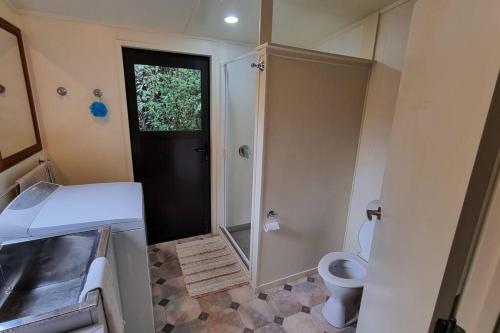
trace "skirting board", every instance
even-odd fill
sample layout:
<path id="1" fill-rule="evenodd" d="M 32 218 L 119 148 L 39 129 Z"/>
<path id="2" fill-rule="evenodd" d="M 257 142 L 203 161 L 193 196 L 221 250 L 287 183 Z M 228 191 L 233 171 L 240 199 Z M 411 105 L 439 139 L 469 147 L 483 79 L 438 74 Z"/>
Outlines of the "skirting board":
<path id="1" fill-rule="evenodd" d="M 290 275 L 283 278 L 279 279 L 260 285 L 255 288 L 255 292 L 258 293 L 265 290 L 277 287 L 284 284 L 288 282 L 292 282 L 293 281 L 309 275 L 317 273 L 317 267 L 315 267 L 301 272 Z"/>

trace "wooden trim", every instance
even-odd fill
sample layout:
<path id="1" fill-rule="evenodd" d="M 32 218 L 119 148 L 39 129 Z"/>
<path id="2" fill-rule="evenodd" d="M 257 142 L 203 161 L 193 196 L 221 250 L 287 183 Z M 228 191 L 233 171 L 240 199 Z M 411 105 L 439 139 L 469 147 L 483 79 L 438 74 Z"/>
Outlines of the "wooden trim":
<path id="1" fill-rule="evenodd" d="M 35 144 L 5 158 L 0 157 L 0 172 L 5 170 L 15 165 L 36 153 L 42 150 L 40 134 L 36 114 L 35 107 L 28 69 L 21 30 L 9 22 L 0 17 L 0 27 L 16 36 L 18 44 L 21 60 L 26 87 L 30 108 L 36 140 Z"/>
<path id="2" fill-rule="evenodd" d="M 273 4 L 273 0 L 261 0 L 260 3 L 261 8 L 260 11 L 259 35 L 259 44 L 270 43 L 272 39 L 273 12 L 274 7 Z"/>
<path id="3" fill-rule="evenodd" d="M 307 61 L 325 63 L 340 66 L 370 67 L 372 65 L 373 61 L 369 59 L 360 58 L 318 51 L 289 46 L 273 43 L 265 43 L 257 47 L 256 50 L 259 51 L 263 50 L 268 56 L 276 56 Z"/>

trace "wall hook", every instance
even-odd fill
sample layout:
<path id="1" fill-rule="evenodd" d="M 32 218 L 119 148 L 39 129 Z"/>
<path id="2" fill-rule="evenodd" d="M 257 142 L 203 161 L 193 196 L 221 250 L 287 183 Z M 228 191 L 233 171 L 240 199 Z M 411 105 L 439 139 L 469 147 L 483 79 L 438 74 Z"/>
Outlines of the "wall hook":
<path id="1" fill-rule="evenodd" d="M 93 91 L 93 95 L 98 98 L 98 101 L 95 101 L 89 106 L 91 113 L 94 117 L 98 117 L 102 118 L 107 116 L 108 112 L 106 105 L 102 102 L 102 99 L 103 93 L 101 89 L 94 89 Z"/>
<path id="2" fill-rule="evenodd" d="M 98 99 L 102 98 L 103 95 L 103 91 L 100 89 L 94 89 L 93 92 L 94 96 L 100 98 Z"/>
<path id="3" fill-rule="evenodd" d="M 66 88 L 61 86 L 62 87 L 58 87 L 57 90 L 56 89 L 58 95 L 62 96 L 66 96 L 68 92 Z"/>

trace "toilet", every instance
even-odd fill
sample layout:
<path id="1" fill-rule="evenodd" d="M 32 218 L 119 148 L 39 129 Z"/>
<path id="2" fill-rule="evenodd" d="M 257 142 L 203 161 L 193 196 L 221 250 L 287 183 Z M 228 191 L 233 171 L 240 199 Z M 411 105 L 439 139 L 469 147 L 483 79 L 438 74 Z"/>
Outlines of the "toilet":
<path id="1" fill-rule="evenodd" d="M 331 294 L 328 300 L 322 308 L 322 313 L 325 319 L 332 325 L 338 328 L 341 328 L 349 325 L 357 320 L 366 273 L 367 273 L 367 263 L 369 259 L 376 219 L 375 217 L 371 221 L 366 218 L 358 233 L 358 239 L 361 251 L 357 253 L 339 252 L 332 252 L 325 255 L 320 261 L 318 265 L 318 272 Z M 372 210 L 376 210 L 380 207 L 377 199 L 368 204 L 367 209 Z"/>

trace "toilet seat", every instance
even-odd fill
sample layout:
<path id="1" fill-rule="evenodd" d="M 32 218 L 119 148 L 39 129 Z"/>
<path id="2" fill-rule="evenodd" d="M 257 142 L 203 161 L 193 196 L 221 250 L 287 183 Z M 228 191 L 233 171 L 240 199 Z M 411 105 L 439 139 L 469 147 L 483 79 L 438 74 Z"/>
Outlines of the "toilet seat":
<path id="1" fill-rule="evenodd" d="M 367 263 L 356 255 L 345 252 L 333 252 L 324 256 L 320 261 L 318 265 L 318 272 L 323 279 L 328 283 L 342 287 L 349 288 L 359 288 L 363 287 L 366 274 L 366 269 Z M 348 264 L 346 265 L 350 267 L 339 267 L 336 269 L 338 274 L 331 273 L 331 265 L 337 262 L 340 266 Z M 349 275 L 351 272 L 354 278 L 344 278 Z"/>
<path id="2" fill-rule="evenodd" d="M 357 254 L 345 252 L 332 252 L 325 255 L 318 264 L 318 272 L 327 288 L 330 292 L 330 296 L 323 306 L 321 312 L 326 321 L 337 328 L 342 328 L 356 321 L 358 316 L 363 289 L 367 273 L 367 268 L 370 257 L 371 247 L 376 224 L 376 221 L 371 221 L 367 217 L 358 231 L 359 251 Z M 378 201 L 374 200 L 367 205 L 367 209 L 377 211 L 380 207 Z"/>

